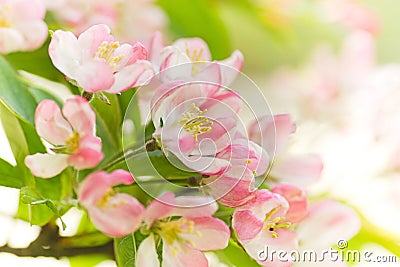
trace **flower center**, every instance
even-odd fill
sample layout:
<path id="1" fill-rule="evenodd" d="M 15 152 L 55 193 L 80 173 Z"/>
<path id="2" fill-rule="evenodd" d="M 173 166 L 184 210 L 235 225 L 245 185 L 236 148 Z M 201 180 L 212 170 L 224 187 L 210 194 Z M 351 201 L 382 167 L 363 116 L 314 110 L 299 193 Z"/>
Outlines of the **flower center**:
<path id="1" fill-rule="evenodd" d="M 194 137 L 197 142 L 198 138 L 198 135 L 208 132 L 212 129 L 211 126 L 214 123 L 207 118 L 208 117 L 202 116 L 203 113 L 207 111 L 208 110 L 200 110 L 193 102 L 190 107 L 190 111 L 186 112 L 181 115 L 181 120 L 179 121 L 185 131 L 189 133 Z"/>
<path id="2" fill-rule="evenodd" d="M 79 149 L 80 137 L 78 133 L 74 131 L 72 135 L 66 140 L 65 146 L 60 146 L 50 149 L 56 153 L 68 154 L 72 154 L 76 152 Z"/>
<path id="3" fill-rule="evenodd" d="M 111 68 L 115 70 L 116 66 L 117 63 L 121 61 L 124 57 L 124 55 L 122 55 L 114 56 L 114 53 L 120 46 L 119 42 L 112 42 L 110 43 L 106 41 L 103 41 L 100 46 L 99 46 L 97 51 L 94 56 L 95 59 L 101 59 L 108 63 L 111 67 Z"/>
<path id="4" fill-rule="evenodd" d="M 0 7 L 0 28 L 7 28 L 11 27 L 11 23 L 9 18 L 10 8 L 10 7 L 6 5 L 7 6 Z"/>
<path id="5" fill-rule="evenodd" d="M 187 244 L 193 246 L 193 242 L 182 237 L 181 234 L 195 234 L 201 237 L 201 231 L 194 231 L 194 222 L 183 218 L 172 221 L 158 221 L 153 225 L 152 230 L 164 239 L 168 246 L 172 246 L 176 241 L 182 244 Z M 180 249 L 178 246 L 174 246 L 173 249 L 173 254 L 176 256 Z"/>
<path id="6" fill-rule="evenodd" d="M 272 238 L 278 238 L 278 234 L 276 233 L 276 229 L 284 228 L 288 228 L 292 225 L 290 224 L 292 223 L 283 221 L 286 219 L 283 217 L 276 217 L 273 219 L 272 220 L 272 215 L 281 207 L 279 206 L 273 209 L 268 213 L 266 215 L 264 221 L 264 227 L 269 231 L 270 231 Z"/>
<path id="7" fill-rule="evenodd" d="M 119 206 L 125 205 L 127 203 L 124 201 L 118 201 L 120 202 L 115 201 L 112 197 L 116 195 L 116 193 L 114 189 L 113 188 L 109 188 L 108 190 L 96 204 L 98 207 L 103 208 L 107 206 L 107 205 L 111 205 L 112 208 L 116 208 Z"/>

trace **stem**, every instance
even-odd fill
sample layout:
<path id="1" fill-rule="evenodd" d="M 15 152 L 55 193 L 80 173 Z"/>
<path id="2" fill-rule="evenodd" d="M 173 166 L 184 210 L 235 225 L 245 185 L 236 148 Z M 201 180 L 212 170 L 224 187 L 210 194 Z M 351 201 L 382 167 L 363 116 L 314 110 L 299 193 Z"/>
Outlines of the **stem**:
<path id="1" fill-rule="evenodd" d="M 102 169 L 107 170 L 111 169 L 113 167 L 118 164 L 123 162 L 128 159 L 134 158 L 140 154 L 146 152 L 154 151 L 158 149 L 159 149 L 154 139 L 150 139 L 150 140 L 146 142 L 144 146 L 139 146 L 141 147 L 135 146 L 131 147 L 122 152 L 121 152 L 116 155 L 108 162 L 102 167 Z"/>

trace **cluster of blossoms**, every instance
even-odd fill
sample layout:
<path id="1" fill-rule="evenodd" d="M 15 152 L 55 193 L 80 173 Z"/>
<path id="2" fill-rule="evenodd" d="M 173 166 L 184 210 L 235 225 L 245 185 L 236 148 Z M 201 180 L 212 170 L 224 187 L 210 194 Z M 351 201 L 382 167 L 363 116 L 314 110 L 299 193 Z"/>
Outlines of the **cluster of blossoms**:
<path id="1" fill-rule="evenodd" d="M 147 102 L 155 130 L 151 139 L 165 155 L 172 154 L 188 167 L 202 176 L 197 184 L 208 196 L 178 196 L 166 191 L 146 206 L 130 194 L 118 192 L 117 185 L 131 185 L 135 180 L 130 173 L 121 169 L 108 173 L 104 170 L 98 170 L 91 173 L 78 185 L 77 192 L 80 205 L 85 208 L 94 225 L 102 232 L 113 237 L 120 237 L 138 231 L 146 237 L 139 246 L 135 266 L 160 266 L 157 249 L 162 241 L 162 266 L 208 266 L 207 258 L 202 252 L 226 248 L 232 233 L 248 254 L 264 266 L 290 266 L 291 262 L 261 261 L 258 254 L 266 245 L 272 248 L 290 250 L 295 249 L 326 248 L 334 244 L 337 238 L 348 239 L 357 232 L 359 226 L 356 214 L 349 208 L 333 201 L 322 201 L 308 205 L 305 188 L 318 180 L 322 170 L 322 160 L 316 155 L 292 155 L 286 152 L 289 140 L 296 127 L 289 115 L 264 116 L 249 124 L 248 131 L 240 128 L 239 114 L 243 101 L 238 92 L 226 89 L 235 79 L 243 64 L 243 55 L 237 50 L 230 57 L 220 62 L 212 61 L 211 54 L 205 42 L 197 38 L 181 39 L 168 46 L 164 46 L 160 34 L 155 34 L 148 48 L 139 43 L 121 44 L 110 34 L 110 29 L 105 25 L 93 25 L 77 37 L 71 32 L 58 30 L 54 32 L 49 48 L 49 53 L 55 67 L 65 74 L 69 81 L 81 88 L 83 92 L 95 94 L 105 93 L 116 94 L 131 88 L 148 84 L 154 76 L 158 85 Z M 46 178 L 54 177 L 70 165 L 77 170 L 94 168 L 103 160 L 101 140 L 96 136 L 96 115 L 87 99 L 79 96 L 73 96 L 64 103 L 61 111 L 55 101 L 47 100 L 40 103 L 36 111 L 35 123 L 38 134 L 51 145 L 48 154 L 37 154 L 26 157 L 25 162 L 35 176 Z M 234 208 L 231 223 L 233 234 L 224 220 L 213 217 L 220 206 Z M 266 176 L 270 170 L 267 181 L 258 190 L 255 178 Z M 325 237 L 318 242 L 312 238 L 317 234 Z"/>

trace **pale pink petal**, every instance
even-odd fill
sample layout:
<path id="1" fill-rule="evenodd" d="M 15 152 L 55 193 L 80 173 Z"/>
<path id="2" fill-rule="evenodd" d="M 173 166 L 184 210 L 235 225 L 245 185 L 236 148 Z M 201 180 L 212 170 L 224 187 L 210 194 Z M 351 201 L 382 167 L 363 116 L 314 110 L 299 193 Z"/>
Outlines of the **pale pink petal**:
<path id="1" fill-rule="evenodd" d="M 106 172 L 102 171 L 97 171 L 92 173 L 84 179 L 81 183 L 79 187 L 78 194 L 78 198 L 80 203 L 85 206 L 94 206 L 99 200 L 103 198 L 103 197 L 111 187 L 111 180 Z"/>
<path id="2" fill-rule="evenodd" d="M 347 206 L 338 202 L 329 200 L 323 200 L 310 205 L 309 214 L 298 226 L 297 232 L 302 245 L 301 245 L 303 249 L 313 249 L 318 250 L 327 248 L 335 244 L 340 240 L 349 240 L 360 230 L 360 220 L 357 214 L 354 210 Z M 314 237 L 318 235 L 318 239 Z"/>
<path id="3" fill-rule="evenodd" d="M 308 212 L 307 197 L 306 192 L 297 187 L 293 185 L 287 184 L 279 184 L 274 186 L 271 191 L 280 195 L 284 197 L 288 201 L 289 205 L 289 209 L 286 214 L 285 220 L 292 223 L 299 223 L 304 219 Z"/>
<path id="4" fill-rule="evenodd" d="M 114 42 L 114 38 L 110 34 L 110 29 L 107 25 L 103 24 L 99 24 L 91 27 L 82 33 L 78 38 L 79 46 L 82 52 L 83 58 L 87 59 L 88 58 L 93 58 L 103 42 L 108 42 L 106 43 Z"/>
<path id="5" fill-rule="evenodd" d="M 43 100 L 38 106 L 35 113 L 35 124 L 38 135 L 50 143 L 56 145 L 65 145 L 65 143 L 72 135 L 72 129 L 69 123 L 65 120 L 57 103 L 51 100 Z"/>
<path id="6" fill-rule="evenodd" d="M 105 90 L 105 91 L 109 93 L 114 94 L 121 92 L 134 87 L 146 85 L 154 75 L 153 68 L 150 62 L 144 60 L 140 60 L 135 63 L 127 66 L 123 68 L 118 72 L 114 74 L 114 82 L 110 88 Z"/>
<path id="7" fill-rule="evenodd" d="M 138 249 L 136 254 L 135 265 L 137 267 L 157 267 L 161 266 L 159 261 L 153 234 L 150 234 L 146 239 L 142 241 Z"/>
<path id="8" fill-rule="evenodd" d="M 104 157 L 104 155 L 101 151 L 101 141 L 97 136 L 87 135 L 80 139 L 79 148 L 75 153 L 69 156 L 68 160 L 68 164 L 79 170 L 83 169 L 92 168 L 98 165 Z"/>
<path id="9" fill-rule="evenodd" d="M 9 7 L 17 11 L 13 13 L 13 15 L 14 19 L 23 20 L 39 20 L 44 18 L 46 11 L 46 7 L 43 1 L 41 0 L 28 0 L 30 1 L 22 0 L 14 0 L 10 1 L 5 1 L 10 4 Z"/>
<path id="10" fill-rule="evenodd" d="M 268 230 L 261 231 L 256 237 L 249 242 L 242 244 L 249 255 L 258 262 L 261 266 L 274 267 L 287 267 L 292 266 L 292 262 L 289 257 L 283 261 L 279 260 L 276 254 L 271 262 L 271 254 L 267 255 L 270 257 L 268 259 L 264 260 L 266 253 L 270 253 L 273 251 L 286 251 L 288 254 L 292 251 L 298 248 L 296 236 L 296 233 L 286 229 L 276 229 L 278 236 L 277 238 L 273 238 Z"/>
<path id="11" fill-rule="evenodd" d="M 243 55 L 239 50 L 235 50 L 230 57 L 224 60 L 217 62 L 220 63 L 221 75 L 222 77 L 221 84 L 227 86 L 231 84 L 236 78 L 240 72 L 242 68 L 243 62 Z"/>
<path id="12" fill-rule="evenodd" d="M 207 175 L 217 175 L 221 174 L 227 170 L 230 166 L 230 165 L 229 161 L 211 156 L 212 157 L 193 155 L 195 156 L 188 156 L 180 154 L 175 154 L 176 157 L 184 164 L 188 167 L 197 172 Z"/>
<path id="13" fill-rule="evenodd" d="M 91 59 L 83 62 L 78 67 L 76 71 L 76 75 L 72 78 L 82 87 L 84 91 L 91 92 L 105 91 L 111 87 L 115 82 L 113 70 L 110 65 L 110 64 L 104 61 Z"/>
<path id="14" fill-rule="evenodd" d="M 109 174 L 110 185 L 111 184 L 112 186 L 121 185 L 119 184 L 129 185 L 133 183 L 134 182 L 134 178 L 132 174 L 130 172 L 123 170 L 116 170 Z"/>
<path id="15" fill-rule="evenodd" d="M 186 218 L 194 223 L 193 231 L 191 234 L 183 233 L 178 235 L 182 237 L 186 240 L 190 240 L 190 246 L 198 250 L 203 251 L 215 250 L 224 249 L 228 244 L 230 237 L 230 231 L 228 227 L 225 222 L 219 219 L 207 216 L 205 217 Z"/>
<path id="16" fill-rule="evenodd" d="M 101 231 L 107 235 L 114 237 L 121 237 L 137 230 L 140 226 L 143 218 L 144 208 L 142 204 L 135 198 L 130 195 L 122 193 L 117 194 L 108 198 L 107 202 L 103 203 L 99 203 L 95 206 L 87 206 L 89 216 L 94 225 Z"/>
<path id="17" fill-rule="evenodd" d="M 187 55 L 183 53 L 176 47 L 169 46 L 164 48 L 161 53 L 160 60 L 161 61 L 160 68 L 160 76 L 163 81 L 169 81 L 178 80 L 184 78 L 186 81 L 192 74 L 192 68 L 191 62 Z"/>
<path id="18" fill-rule="evenodd" d="M 218 209 L 218 205 L 212 197 L 206 196 L 180 196 L 175 198 L 174 202 L 176 207 L 170 212 L 171 216 L 176 216 L 197 217 L 210 216 L 214 214 Z"/>
<path id="19" fill-rule="evenodd" d="M 37 154 L 26 156 L 24 163 L 31 171 L 35 176 L 43 178 L 50 178 L 55 176 L 59 174 L 68 166 L 67 161 L 68 155 L 62 154 L 43 154 L 37 153 Z"/>
<path id="20" fill-rule="evenodd" d="M 319 155 L 309 154 L 307 155 L 301 155 L 297 156 L 285 157 L 285 160 L 277 162 L 273 167 L 270 174 L 281 182 L 292 184 L 303 188 L 308 186 L 316 182 L 320 179 L 323 166 L 322 160 Z"/>
<path id="21" fill-rule="evenodd" d="M 211 61 L 211 55 L 207 44 L 202 39 L 198 38 L 181 38 L 183 39 L 179 39 L 173 43 L 173 46 L 178 48 L 190 58 L 192 62 L 199 61 Z"/>
<path id="22" fill-rule="evenodd" d="M 170 244 L 163 239 L 163 246 L 162 259 L 163 257 L 162 267 L 209 267 L 208 262 L 204 254 L 201 252 L 184 245 L 177 242 Z"/>
<path id="23" fill-rule="evenodd" d="M 169 216 L 170 212 L 175 208 L 169 203 L 174 203 L 175 197 L 173 193 L 169 192 L 167 192 L 155 199 L 150 203 L 146 209 L 144 216 L 144 220 L 148 227 L 150 227 L 154 221 L 165 217 Z"/>
<path id="24" fill-rule="evenodd" d="M 0 53 L 4 54 L 20 50 L 23 47 L 24 43 L 24 39 L 20 32 L 14 29 L 10 28 L 0 28 Z"/>
<path id="25" fill-rule="evenodd" d="M 20 23 L 16 27 L 23 35 L 25 40 L 24 42 L 23 49 L 21 49 L 25 51 L 32 50 L 38 48 L 44 43 L 48 36 L 48 31 L 47 24 L 43 21 L 40 20 L 36 21 L 32 21 L 28 22 Z"/>
<path id="26" fill-rule="evenodd" d="M 232 218 L 232 226 L 238 236 L 240 242 L 245 243 L 253 239 L 259 234 L 262 229 L 264 225 L 264 222 L 258 218 L 254 216 L 250 210 L 235 210 L 235 211 Z"/>
<path id="27" fill-rule="evenodd" d="M 289 139 L 289 135 L 293 133 L 296 129 L 296 127 L 290 116 L 286 114 L 272 116 L 265 116 L 252 123 L 249 128 L 249 136 L 251 140 L 259 144 L 267 151 L 270 156 L 277 155 L 281 153 L 286 149 Z"/>
<path id="28" fill-rule="evenodd" d="M 73 33 L 60 30 L 58 30 L 53 33 L 51 41 L 49 45 L 49 55 L 51 59 L 54 66 L 67 76 L 72 79 L 76 79 L 77 71 L 79 67 L 81 58 L 79 45 L 77 39 Z"/>
<path id="29" fill-rule="evenodd" d="M 161 32 L 158 31 L 154 33 L 151 39 L 149 47 L 150 61 L 156 66 L 160 66 L 161 62 L 160 63 L 160 58 L 161 52 L 164 46 Z M 157 72 L 160 70 L 159 69 L 155 71 Z"/>
<path id="30" fill-rule="evenodd" d="M 139 60 L 147 60 L 148 58 L 148 52 L 146 48 L 141 43 L 137 42 L 132 45 L 132 55 L 128 62 L 128 64 L 132 64 Z"/>
<path id="31" fill-rule="evenodd" d="M 74 130 L 82 137 L 86 135 L 94 135 L 95 132 L 96 116 L 93 110 L 88 102 L 83 98 L 78 96 L 74 96 L 66 100 L 62 110 L 63 114 L 68 121 L 71 125 Z"/>

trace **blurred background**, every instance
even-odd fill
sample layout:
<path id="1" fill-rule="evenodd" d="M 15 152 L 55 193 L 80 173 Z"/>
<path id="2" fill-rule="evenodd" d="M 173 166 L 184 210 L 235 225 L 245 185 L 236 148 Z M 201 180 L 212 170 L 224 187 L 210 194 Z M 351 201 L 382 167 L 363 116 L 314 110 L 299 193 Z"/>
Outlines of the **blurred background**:
<path id="1" fill-rule="evenodd" d="M 245 61 L 243 70 L 262 90 L 274 114 L 290 113 L 298 125 L 297 131 L 291 140 L 290 150 L 294 153 L 318 153 L 323 157 L 324 167 L 322 179 L 308 190 L 312 199 L 326 197 L 333 198 L 351 205 L 359 212 L 369 229 L 364 229 L 348 244 L 354 248 L 372 250 L 388 256 L 395 250 L 399 256 L 400 194 L 400 34 L 399 19 L 400 1 L 396 0 L 179 0 L 126 0 L 94 1 L 48 0 L 46 20 L 50 29 L 70 29 L 78 33 L 91 24 L 103 22 L 109 24 L 117 37 L 125 41 L 142 40 L 146 45 L 155 30 L 162 31 L 167 43 L 181 37 L 201 37 L 208 43 L 214 59 L 226 59 L 236 48 L 242 51 Z M 1 188 L 0 223 L 0 247 L 25 248 L 37 237 L 41 229 L 16 218 L 19 190 Z M 0 253 L 0 266 L 116 266 L 107 256 L 93 253 L 83 256 L 62 259 L 18 257 L 9 253 Z M 49 66 L 47 43 L 35 52 L 9 54 L 6 58 L 18 69 L 22 69 L 55 81 L 64 79 L 55 71 L 47 71 L 43 66 Z M 72 210 L 63 217 L 69 227 L 63 235 L 73 235 L 83 214 L 76 210 Z M 13 164 L 14 160 L 2 129 L 0 129 L 1 157 Z M 115 15 L 103 14 L 98 6 L 103 4 L 115 6 Z M 378 231 L 389 239 L 375 237 L 370 231 Z M 376 266 L 372 263 L 359 263 L 355 266 Z M 378 266 L 399 266 L 399 263 L 386 263 Z M 68 20 L 66 14 L 73 14 L 77 20 Z M 238 266 L 246 266 L 246 263 L 234 263 Z M 214 266 L 226 266 L 216 262 Z M 22 56 L 28 60 L 21 61 Z M 214 261 L 213 255 L 208 256 Z"/>

